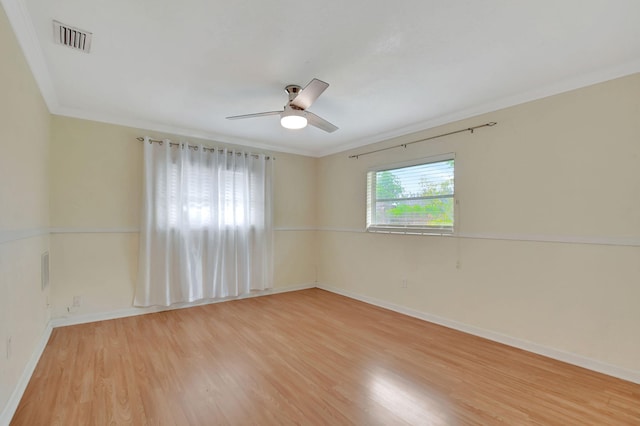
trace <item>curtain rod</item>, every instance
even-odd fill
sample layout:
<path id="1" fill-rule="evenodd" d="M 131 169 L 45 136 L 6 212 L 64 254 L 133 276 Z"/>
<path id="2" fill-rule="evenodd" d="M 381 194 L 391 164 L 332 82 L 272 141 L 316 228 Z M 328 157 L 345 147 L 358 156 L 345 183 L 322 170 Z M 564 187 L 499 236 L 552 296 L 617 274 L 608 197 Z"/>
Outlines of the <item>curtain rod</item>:
<path id="1" fill-rule="evenodd" d="M 468 132 L 473 133 L 475 129 L 486 127 L 490 127 L 495 126 L 498 122 L 489 122 L 484 124 L 471 127 L 450 132 L 426 138 L 393 146 L 379 149 L 362 153 L 351 155 L 347 158 L 353 158 L 357 159 L 361 156 L 367 155 L 383 151 L 401 147 L 405 148 L 409 145 L 421 142 L 423 142 L 442 137 L 464 132 Z"/>
<path id="2" fill-rule="evenodd" d="M 223 149 L 217 148 L 202 147 L 204 152 L 208 151 L 212 152 L 219 151 L 223 151 Z M 148 138 L 149 143 L 157 143 L 161 145 L 166 141 L 160 140 L 156 139 Z M 236 152 L 237 155 L 250 155 L 258 159 L 258 155 L 253 153 L 248 153 Z M 187 144 L 186 144 L 189 149 L 198 150 L 200 146 L 194 145 Z M 176 146 L 177 147 L 182 145 L 180 143 L 172 142 L 168 140 L 170 147 Z M 265 155 L 265 160 L 276 160 L 276 157 Z M 144 142 L 145 138 L 143 137 L 137 137 L 136 139 L 141 142 Z M 229 152 L 230 155 L 234 152 Z"/>

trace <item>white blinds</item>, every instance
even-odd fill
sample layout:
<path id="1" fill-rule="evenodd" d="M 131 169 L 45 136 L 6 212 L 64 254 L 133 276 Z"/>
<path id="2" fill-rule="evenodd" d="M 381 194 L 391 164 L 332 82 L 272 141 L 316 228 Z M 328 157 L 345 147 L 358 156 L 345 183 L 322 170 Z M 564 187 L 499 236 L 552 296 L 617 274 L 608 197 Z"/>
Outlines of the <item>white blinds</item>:
<path id="1" fill-rule="evenodd" d="M 383 168 L 370 171 L 367 177 L 367 229 L 371 231 L 384 232 L 452 233 L 454 223 L 454 170 L 455 164 L 453 154 L 406 166 Z"/>

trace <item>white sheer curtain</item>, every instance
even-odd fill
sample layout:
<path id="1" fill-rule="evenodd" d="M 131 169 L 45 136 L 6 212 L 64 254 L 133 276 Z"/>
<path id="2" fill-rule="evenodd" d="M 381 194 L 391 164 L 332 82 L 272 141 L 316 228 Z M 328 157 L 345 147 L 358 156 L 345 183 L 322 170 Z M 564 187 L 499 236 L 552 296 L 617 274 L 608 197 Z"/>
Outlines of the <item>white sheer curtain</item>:
<path id="1" fill-rule="evenodd" d="M 182 143 L 175 147 L 168 141 L 152 143 L 145 137 L 144 146 L 144 181 L 138 281 L 134 302 L 135 306 L 170 305 L 174 303 L 242 295 L 254 290 L 270 288 L 272 284 L 272 246 L 271 187 L 272 161 L 261 155 L 241 153 L 227 150 L 205 151 L 201 145 L 194 149 Z"/>

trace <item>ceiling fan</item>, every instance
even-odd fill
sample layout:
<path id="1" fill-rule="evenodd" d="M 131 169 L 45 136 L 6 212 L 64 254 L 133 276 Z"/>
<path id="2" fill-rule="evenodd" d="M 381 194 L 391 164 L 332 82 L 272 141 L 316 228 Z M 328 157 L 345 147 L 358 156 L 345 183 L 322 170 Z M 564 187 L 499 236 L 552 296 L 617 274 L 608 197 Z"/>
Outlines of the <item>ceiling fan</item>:
<path id="1" fill-rule="evenodd" d="M 315 78 L 303 89 L 297 85 L 288 85 L 284 88 L 288 95 L 289 100 L 282 111 L 273 111 L 242 115 L 226 117 L 227 119 L 232 120 L 258 117 L 274 115 L 280 115 L 281 119 L 281 125 L 288 129 L 301 129 L 310 124 L 320 129 L 332 133 L 339 128 L 326 120 L 307 110 L 316 99 L 325 91 L 330 84 Z"/>

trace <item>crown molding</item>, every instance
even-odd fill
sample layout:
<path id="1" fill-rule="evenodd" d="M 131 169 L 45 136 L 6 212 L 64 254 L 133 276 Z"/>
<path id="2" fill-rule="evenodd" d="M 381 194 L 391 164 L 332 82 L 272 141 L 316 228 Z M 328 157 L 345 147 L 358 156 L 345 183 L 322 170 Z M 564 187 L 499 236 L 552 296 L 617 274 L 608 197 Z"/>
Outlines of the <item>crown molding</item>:
<path id="1" fill-rule="evenodd" d="M 36 32 L 31 19 L 26 4 L 21 0 L 0 0 L 4 8 L 15 35 L 40 91 L 50 113 L 55 113 L 59 104 L 45 59 L 39 43 Z"/>
<path id="2" fill-rule="evenodd" d="M 533 101 L 567 92 L 627 76 L 640 72 L 640 59 L 623 64 L 603 69 L 593 72 L 574 76 L 552 84 L 515 95 L 502 98 L 450 114 L 399 128 L 372 136 L 356 140 L 337 148 L 315 152 L 317 158 L 345 152 L 368 145 L 386 141 L 395 138 L 429 130 L 439 126 L 470 118 Z"/>
<path id="3" fill-rule="evenodd" d="M 59 103 L 41 47 L 27 8 L 23 0 L 0 0 L 3 6 L 50 113 L 70 117 L 183 136 L 203 139 L 221 143 L 237 145 L 269 151 L 300 155 L 318 158 L 343 152 L 414 133 L 426 131 L 443 125 L 551 96 L 640 72 L 640 59 L 623 64 L 598 70 L 593 72 L 574 76 L 546 86 L 472 107 L 450 114 L 394 129 L 390 131 L 353 140 L 342 145 L 324 150 L 314 150 L 283 147 L 206 131 L 190 129 L 144 120 L 133 119 L 63 107 Z"/>
<path id="4" fill-rule="evenodd" d="M 177 126 L 168 125 L 155 122 L 138 119 L 133 119 L 71 108 L 58 106 L 52 113 L 56 115 L 117 125 L 131 128 L 138 129 L 142 132 L 156 132 L 185 137 L 202 139 L 216 143 L 227 144 L 257 149 L 271 153 L 284 153 L 314 157 L 316 156 L 313 151 L 301 149 L 295 149 L 267 144 L 246 139 L 237 138 L 211 132 L 184 128 Z"/>
<path id="5" fill-rule="evenodd" d="M 36 32 L 27 7 L 23 0 L 0 0 L 13 30 L 47 107 L 51 114 L 76 118 L 140 129 L 144 131 L 152 131 L 208 140 L 213 142 L 236 145 L 278 153 L 278 152 L 315 157 L 315 152 L 303 149 L 295 149 L 262 143 L 255 141 L 227 136 L 211 132 L 190 129 L 162 124 L 156 122 L 126 118 L 61 106 L 58 99 Z"/>

